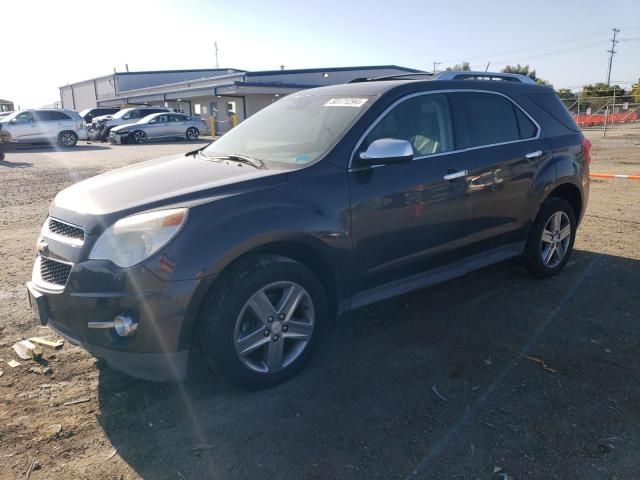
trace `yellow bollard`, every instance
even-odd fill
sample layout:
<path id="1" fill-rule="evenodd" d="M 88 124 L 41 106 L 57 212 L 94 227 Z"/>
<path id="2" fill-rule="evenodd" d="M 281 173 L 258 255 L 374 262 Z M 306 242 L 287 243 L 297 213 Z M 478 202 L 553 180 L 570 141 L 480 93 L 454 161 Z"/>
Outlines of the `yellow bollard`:
<path id="1" fill-rule="evenodd" d="M 212 115 L 210 118 L 210 124 L 211 136 L 214 137 L 216 136 L 215 121 L 215 116 Z"/>
<path id="2" fill-rule="evenodd" d="M 237 118 L 237 114 L 233 113 L 231 116 L 231 120 L 232 126 L 233 127 L 237 126 L 238 121 Z"/>

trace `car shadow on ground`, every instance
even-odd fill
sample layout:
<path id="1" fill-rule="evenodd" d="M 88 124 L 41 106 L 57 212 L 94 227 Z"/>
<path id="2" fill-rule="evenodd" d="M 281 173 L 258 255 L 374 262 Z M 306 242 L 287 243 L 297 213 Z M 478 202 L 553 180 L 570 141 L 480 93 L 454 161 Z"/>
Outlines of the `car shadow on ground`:
<path id="1" fill-rule="evenodd" d="M 0 167 L 13 168 L 26 168 L 31 167 L 34 165 L 32 163 L 26 162 L 13 162 L 6 160 L 0 160 Z"/>
<path id="2" fill-rule="evenodd" d="M 188 146 L 192 145 L 194 148 L 198 148 L 210 143 L 214 140 L 212 139 L 201 138 L 197 140 L 156 140 L 148 141 L 142 144 L 132 143 L 119 144 L 111 145 L 107 143 L 104 144 L 109 145 L 112 147 L 120 147 L 125 146 L 138 147 L 142 147 L 146 145 L 183 145 Z"/>
<path id="3" fill-rule="evenodd" d="M 100 364 L 99 421 L 119 455 L 143 478 L 277 478 L 281 479 L 368 478 L 498 478 L 495 470 L 512 478 L 610 478 L 614 471 L 619 478 L 633 477 L 638 460 L 640 429 L 637 420 L 637 392 L 639 364 L 637 307 L 628 294 L 630 286 L 640 286 L 640 261 L 576 250 L 563 274 L 544 282 L 529 277 L 515 261 L 505 262 L 452 281 L 355 311 L 340 319 L 307 368 L 297 378 L 270 390 L 250 392 L 235 388 L 207 370 L 195 354 L 187 382 L 158 384 L 131 379 Z"/>
<path id="4" fill-rule="evenodd" d="M 19 146 L 15 147 L 15 153 L 30 152 L 65 152 L 69 153 L 77 151 L 81 151 L 104 150 L 110 148 L 107 146 L 98 145 L 91 143 L 77 143 L 74 147 L 62 148 L 56 145 L 44 144 L 39 144 Z M 11 153 L 6 154 L 10 155 Z"/>

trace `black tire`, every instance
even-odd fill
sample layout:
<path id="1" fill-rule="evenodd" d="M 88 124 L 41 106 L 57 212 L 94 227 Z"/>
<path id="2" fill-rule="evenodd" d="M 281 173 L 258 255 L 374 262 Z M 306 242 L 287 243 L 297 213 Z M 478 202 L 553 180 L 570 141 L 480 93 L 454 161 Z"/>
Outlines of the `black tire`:
<path id="1" fill-rule="evenodd" d="M 4 161 L 5 157 L 5 153 L 4 152 L 0 152 L 0 161 Z"/>
<path id="2" fill-rule="evenodd" d="M 58 143 L 61 147 L 66 148 L 74 147 L 77 143 L 78 139 L 78 135 L 72 131 L 62 131 L 58 136 Z"/>
<path id="3" fill-rule="evenodd" d="M 137 130 L 133 132 L 132 132 L 130 136 L 132 143 L 141 144 L 143 144 L 147 142 L 147 137 L 145 132 L 141 130 Z"/>
<path id="4" fill-rule="evenodd" d="M 556 197 L 550 197 L 543 204 L 531 228 L 523 256 L 523 263 L 528 272 L 536 278 L 549 278 L 559 273 L 564 267 L 568 261 L 572 252 L 575 239 L 577 224 L 573 208 L 566 200 Z M 551 253 L 550 261 L 546 264 L 543 256 L 546 247 L 552 245 L 543 241 L 543 234 L 547 225 L 557 216 L 566 220 L 564 231 L 568 223 L 570 230 L 567 243 L 559 239 L 560 234 L 554 242 L 563 248 Z M 558 251 L 563 251 L 562 259 L 558 257 Z M 545 239 L 549 239 L 548 230 Z"/>
<path id="5" fill-rule="evenodd" d="M 191 141 L 195 141 L 198 140 L 199 135 L 199 131 L 198 129 L 194 127 L 189 127 L 191 128 L 188 128 L 185 135 L 187 140 Z"/>
<path id="6" fill-rule="evenodd" d="M 257 255 L 242 261 L 219 279 L 216 285 L 205 299 L 199 317 L 203 354 L 209 366 L 218 371 L 232 383 L 250 389 L 259 389 L 271 387 L 287 380 L 299 372 L 309 359 L 321 338 L 325 335 L 328 325 L 328 305 L 323 285 L 312 271 L 302 264 L 285 257 L 270 255 Z M 236 351 L 236 340 L 237 326 L 241 313 L 255 293 L 276 282 L 293 282 L 304 289 L 312 303 L 312 309 L 314 313 L 313 330 L 307 343 L 291 363 L 272 373 L 266 372 L 260 373 L 247 366 Z M 262 348 L 269 349 L 272 342 L 268 341 L 254 352 L 260 355 Z M 285 343 L 285 333 L 281 333 L 282 350 L 292 343 Z M 256 322 L 257 331 L 269 326 Z M 271 325 L 279 324 L 285 325 L 286 321 L 277 321 Z M 279 327 L 281 332 L 286 332 L 285 327 Z M 275 331 L 270 339 L 277 336 Z"/>

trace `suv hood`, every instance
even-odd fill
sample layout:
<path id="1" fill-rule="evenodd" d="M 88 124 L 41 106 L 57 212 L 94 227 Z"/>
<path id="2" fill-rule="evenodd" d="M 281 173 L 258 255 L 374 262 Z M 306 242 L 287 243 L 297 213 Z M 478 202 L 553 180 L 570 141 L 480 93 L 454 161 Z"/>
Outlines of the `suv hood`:
<path id="1" fill-rule="evenodd" d="M 103 116 L 99 116 L 93 117 L 92 122 L 97 122 L 111 120 L 113 116 L 114 115 L 101 115 Z"/>
<path id="2" fill-rule="evenodd" d="M 235 193 L 239 190 L 253 189 L 272 184 L 277 181 L 277 174 L 285 174 L 286 170 L 257 169 L 249 165 L 208 160 L 198 156 L 179 154 L 133 165 L 102 174 L 85 180 L 63 190 L 56 196 L 50 210 L 51 215 L 66 221 L 91 228 L 96 221 L 96 216 L 108 216 L 112 214 L 129 214 L 164 206 L 197 201 L 217 196 Z"/>

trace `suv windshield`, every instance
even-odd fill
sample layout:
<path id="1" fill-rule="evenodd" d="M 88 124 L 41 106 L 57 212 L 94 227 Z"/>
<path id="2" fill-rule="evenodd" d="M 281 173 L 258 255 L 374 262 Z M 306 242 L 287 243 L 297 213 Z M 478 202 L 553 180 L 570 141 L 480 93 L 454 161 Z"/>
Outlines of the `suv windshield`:
<path id="1" fill-rule="evenodd" d="M 112 116 L 113 119 L 118 119 L 122 118 L 128 113 L 136 109 L 134 108 L 130 108 L 128 109 L 124 109 L 119 111 Z"/>
<path id="2" fill-rule="evenodd" d="M 370 96 L 360 96 L 356 98 L 302 93 L 286 97 L 250 117 L 206 148 L 203 152 L 205 156 L 242 155 L 259 159 L 263 161 L 297 165 L 310 163 L 318 159 L 331 148 L 366 110 L 372 102 Z"/>

